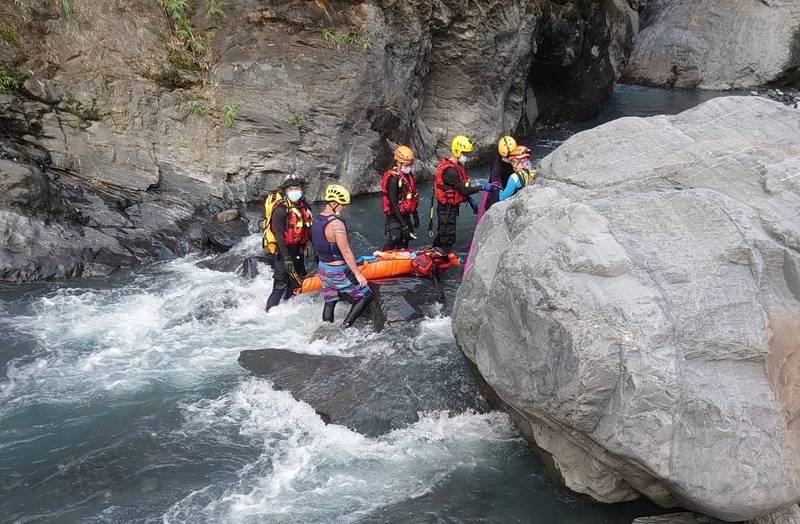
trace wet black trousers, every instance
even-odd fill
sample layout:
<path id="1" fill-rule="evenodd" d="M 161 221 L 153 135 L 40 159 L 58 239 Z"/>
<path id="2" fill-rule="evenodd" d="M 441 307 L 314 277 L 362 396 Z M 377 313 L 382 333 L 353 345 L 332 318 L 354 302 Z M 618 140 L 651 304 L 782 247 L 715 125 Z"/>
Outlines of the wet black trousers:
<path id="1" fill-rule="evenodd" d="M 306 275 L 304 252 L 304 248 L 300 246 L 288 246 L 289 254 L 291 260 L 286 261 L 280 253 L 274 254 L 273 273 L 273 288 L 267 300 L 265 308 L 267 312 L 273 307 L 279 304 L 282 299 L 287 299 L 291 297 L 293 290 L 301 284 L 290 277 L 285 268 L 285 264 L 290 263 L 292 264 L 296 273 L 302 278 Z"/>
<path id="2" fill-rule="evenodd" d="M 456 240 L 456 228 L 459 209 L 459 205 L 447 205 L 439 203 L 437 206 L 437 234 L 433 243 L 433 248 L 439 248 L 446 253 L 451 252 Z"/>
<path id="3" fill-rule="evenodd" d="M 406 230 L 405 236 L 402 230 L 403 224 L 393 216 L 387 216 L 385 224 L 385 242 L 383 250 L 403 249 L 408 248 L 410 239 L 410 228 Z M 406 217 L 407 224 L 411 223 L 410 217 Z"/>

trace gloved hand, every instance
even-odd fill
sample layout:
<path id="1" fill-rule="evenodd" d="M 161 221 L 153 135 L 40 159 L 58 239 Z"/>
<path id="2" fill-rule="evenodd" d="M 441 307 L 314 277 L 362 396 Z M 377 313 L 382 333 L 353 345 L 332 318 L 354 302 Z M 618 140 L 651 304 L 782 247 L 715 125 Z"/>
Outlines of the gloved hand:
<path id="1" fill-rule="evenodd" d="M 468 202 L 474 214 L 477 215 L 478 213 L 478 206 L 474 201 L 472 198 L 468 199 Z"/>
<path id="2" fill-rule="evenodd" d="M 486 192 L 490 192 L 496 190 L 495 186 L 491 183 L 487 182 L 481 184 L 481 189 Z"/>
<path id="3" fill-rule="evenodd" d="M 293 264 L 290 261 L 285 263 L 285 271 L 289 278 L 293 287 L 298 287 L 302 284 L 302 280 L 303 280 L 297 272 Z"/>

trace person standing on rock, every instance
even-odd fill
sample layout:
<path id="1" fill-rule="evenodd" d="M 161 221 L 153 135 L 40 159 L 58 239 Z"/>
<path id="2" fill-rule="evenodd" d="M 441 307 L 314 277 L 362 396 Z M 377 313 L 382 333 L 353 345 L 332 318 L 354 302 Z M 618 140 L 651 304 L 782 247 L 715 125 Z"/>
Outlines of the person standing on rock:
<path id="1" fill-rule="evenodd" d="M 489 182 L 497 188 L 504 188 L 514 171 L 508 158 L 512 150 L 517 147 L 517 141 L 512 137 L 507 135 L 500 138 L 498 142 L 498 152 L 493 161 L 490 170 Z M 480 217 L 493 205 L 499 201 L 499 197 L 497 191 L 492 191 L 486 193 L 479 215 Z"/>
<path id="2" fill-rule="evenodd" d="M 436 170 L 434 180 L 434 197 L 437 203 L 437 234 L 433 244 L 433 248 L 438 248 L 445 252 L 450 252 L 455 244 L 457 220 L 460 204 L 468 202 L 476 215 L 478 211 L 478 205 L 471 199 L 471 195 L 480 191 L 491 191 L 495 187 L 488 183 L 472 186 L 465 166 L 469 160 L 467 154 L 473 152 L 474 148 L 470 139 L 463 135 L 458 135 L 451 142 L 451 156 L 441 160 Z"/>
<path id="3" fill-rule="evenodd" d="M 414 228 L 419 227 L 418 207 L 419 203 L 419 195 L 412 172 L 414 160 L 414 152 L 406 145 L 401 145 L 396 148 L 394 153 L 395 165 L 384 172 L 381 182 L 382 200 L 382 209 L 386 216 L 385 227 L 386 241 L 383 250 L 403 249 L 408 248 L 410 240 L 414 237 Z"/>
<path id="4" fill-rule="evenodd" d="M 313 245 L 319 257 L 319 275 L 322 285 L 324 300 L 322 321 L 332 323 L 334 319 L 334 309 L 339 300 L 343 299 L 353 304 L 342 325 L 348 329 L 366 310 L 374 296 L 368 285 L 367 280 L 358 267 L 349 243 L 346 225 L 340 214 L 350 203 L 350 194 L 343 186 L 332 184 L 327 187 L 324 194 L 325 208 L 314 219 L 311 232 Z"/>
<path id="5" fill-rule="evenodd" d="M 279 304 L 281 300 L 290 298 L 294 289 L 300 286 L 306 273 L 304 253 L 309 240 L 313 218 L 303 194 L 304 180 L 296 175 L 290 175 L 285 178 L 278 191 L 268 196 L 265 202 L 264 237 L 264 247 L 273 258 L 273 287 L 265 306 L 266 311 Z"/>
<path id="6" fill-rule="evenodd" d="M 532 168 L 531 157 L 531 150 L 525 146 L 517 145 L 508 156 L 510 162 L 513 169 L 513 173 L 509 178 L 503 189 L 498 194 L 499 201 L 503 201 L 511 197 L 531 182 L 538 173 Z"/>

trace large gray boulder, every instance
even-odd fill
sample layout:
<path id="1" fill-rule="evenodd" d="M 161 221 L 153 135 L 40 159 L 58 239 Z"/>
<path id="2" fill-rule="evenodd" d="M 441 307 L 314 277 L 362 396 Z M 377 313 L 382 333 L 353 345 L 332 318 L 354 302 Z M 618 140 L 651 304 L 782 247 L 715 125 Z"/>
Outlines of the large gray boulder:
<path id="1" fill-rule="evenodd" d="M 725 89 L 746 88 L 768 84 L 796 82 L 800 74 L 800 2 L 792 0 L 650 0 L 641 11 L 641 30 L 636 37 L 633 51 L 624 74 L 625 82 L 685 89 Z"/>
<path id="2" fill-rule="evenodd" d="M 679 505 L 729 521 L 754 518 L 795 503 L 800 499 L 800 208 L 800 114 L 780 104 L 759 98 L 718 98 L 674 117 L 624 118 L 575 136 L 543 160 L 538 181 L 513 199 L 493 207 L 476 230 L 476 258 L 459 289 L 453 315 L 453 328 L 461 348 L 517 419 L 523 431 L 548 453 L 568 486 L 604 502 L 624 501 L 642 494 L 663 505 Z"/>

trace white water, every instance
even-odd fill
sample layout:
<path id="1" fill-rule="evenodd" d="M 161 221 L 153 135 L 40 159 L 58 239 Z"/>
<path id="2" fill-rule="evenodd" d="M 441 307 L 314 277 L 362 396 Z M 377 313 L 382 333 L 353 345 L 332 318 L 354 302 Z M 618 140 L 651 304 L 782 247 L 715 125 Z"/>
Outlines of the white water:
<path id="1" fill-rule="evenodd" d="M 467 413 L 451 416 L 444 413 L 427 414 L 417 423 L 373 440 L 338 425 L 325 425 L 308 405 L 298 402 L 285 392 L 276 392 L 264 381 L 250 378 L 233 391 L 215 400 L 203 400 L 185 407 L 186 421 L 182 431 L 186 438 L 225 438 L 231 427 L 263 450 L 258 459 L 238 472 L 238 480 L 231 485 L 215 484 L 194 492 L 173 506 L 164 517 L 164 522 L 272 522 L 353 521 L 380 507 L 425 494 L 456 469 L 475 469 L 492 458 L 492 452 L 514 438 L 506 416 L 498 413 L 479 415 Z"/>
<path id="2" fill-rule="evenodd" d="M 31 351 L 7 363 L 5 380 L 0 381 L 0 427 L 5 419 L 17 421 L 0 434 L 6 442 L 0 452 L 36 455 L 53 451 L 37 449 L 37 441 L 53 438 L 59 422 L 37 420 L 36 409 L 45 406 L 63 411 L 66 425 L 92 418 L 84 413 L 88 406 L 104 412 L 166 393 L 186 399 L 177 401 L 179 416 L 171 428 L 144 431 L 160 454 L 179 455 L 186 443 L 221 449 L 220 460 L 236 457 L 235 479 L 209 471 L 210 480 L 190 492 L 177 494 L 163 515 L 164 522 L 354 521 L 375 509 L 425 494 L 447 479 L 451 472 L 479 468 L 507 445 L 520 446 L 505 414 L 424 414 L 419 422 L 379 438 L 368 438 L 343 427 L 324 424 L 310 406 L 242 371 L 236 361 L 240 350 L 278 346 L 306 353 L 350 355 L 354 346 L 373 351 L 389 351 L 393 340 L 365 329 L 351 329 L 333 341 L 308 341 L 320 323 L 320 297 L 301 296 L 264 314 L 263 304 L 272 284 L 268 267 L 255 280 L 196 267 L 197 257 L 185 257 L 105 288 L 91 283 L 82 287 L 65 287 L 36 295 L 19 314 L 11 314 L 2 319 L 2 329 L 31 345 Z M 106 447 L 126 447 L 125 440 L 109 442 L 64 437 L 64 456 L 52 462 L 54 473 L 43 482 L 59 480 L 59 473 L 103 458 Z M 454 343 L 448 317 L 424 319 L 408 343 L 420 347 Z M 99 495 L 83 501 L 100 521 L 130 516 L 132 509 L 104 503 Z M 234 249 L 243 252 L 257 252 L 260 239 L 252 236 Z M 221 384 L 222 394 L 207 397 L 209 384 Z M 148 464 L 148 456 L 126 457 L 131 463 Z M 132 514 L 153 517 L 145 503 Z M 59 519 L 61 508 L 37 515 Z M 170 466 L 155 460 L 147 468 L 156 470 Z M 140 420 L 120 420 L 119 424 L 144 425 Z"/>

